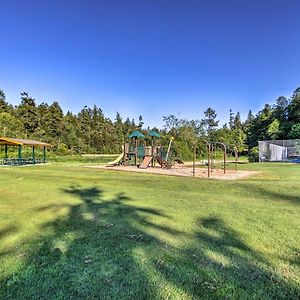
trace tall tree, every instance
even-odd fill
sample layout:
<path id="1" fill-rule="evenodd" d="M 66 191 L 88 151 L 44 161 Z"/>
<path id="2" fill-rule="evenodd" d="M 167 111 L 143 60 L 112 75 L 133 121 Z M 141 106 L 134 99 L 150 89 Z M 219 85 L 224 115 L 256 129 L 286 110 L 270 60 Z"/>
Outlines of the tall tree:
<path id="1" fill-rule="evenodd" d="M 233 109 L 230 109 L 229 116 L 229 128 L 232 129 L 234 125 L 234 114 L 232 110 Z"/>
<path id="2" fill-rule="evenodd" d="M 287 108 L 288 112 L 288 120 L 290 123 L 292 128 L 293 124 L 300 123 L 300 87 L 294 91 L 289 104 Z"/>
<path id="3" fill-rule="evenodd" d="M 206 129 L 208 137 L 209 136 L 211 136 L 214 130 L 218 127 L 219 122 L 220 121 L 216 120 L 217 114 L 215 110 L 211 108 L 209 108 L 204 112 L 205 118 L 203 119 L 203 123 Z"/>
<path id="4" fill-rule="evenodd" d="M 63 112 L 58 102 L 56 101 L 54 101 L 49 107 L 50 120 L 49 127 L 49 132 L 50 136 L 54 139 L 60 140 L 61 133 L 63 128 Z"/>
<path id="5" fill-rule="evenodd" d="M 26 136 L 29 137 L 33 135 L 38 127 L 38 116 L 37 109 L 35 101 L 35 99 L 29 96 L 27 92 L 23 92 L 22 94 L 21 92 L 21 103 L 17 108 L 17 114 L 18 116 L 21 120 L 23 124 L 25 131 Z"/>
<path id="6" fill-rule="evenodd" d="M 236 129 L 241 129 L 242 127 L 242 123 L 241 119 L 240 114 L 238 111 L 236 115 L 234 118 L 233 128 Z"/>
<path id="7" fill-rule="evenodd" d="M 0 136 L 9 137 L 23 137 L 22 127 L 22 123 L 19 119 L 12 115 L 6 112 L 0 112 Z"/>
<path id="8" fill-rule="evenodd" d="M 144 124 L 143 118 L 140 114 L 139 119 L 138 128 L 141 130 Z"/>

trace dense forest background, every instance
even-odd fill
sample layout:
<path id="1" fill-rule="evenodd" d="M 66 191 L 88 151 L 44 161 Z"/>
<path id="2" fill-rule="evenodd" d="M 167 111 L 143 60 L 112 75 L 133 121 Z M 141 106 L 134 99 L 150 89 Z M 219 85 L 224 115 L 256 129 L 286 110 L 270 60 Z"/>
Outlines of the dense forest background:
<path id="1" fill-rule="evenodd" d="M 48 142 L 53 145 L 52 151 L 59 155 L 94 153 L 119 153 L 122 145 L 128 134 L 134 130 L 139 130 L 145 133 L 149 130 L 158 130 L 162 137 L 161 142 L 166 144 L 171 135 L 175 138 L 173 148 L 176 155 L 184 159 L 190 158 L 192 154 L 192 146 L 198 138 L 202 138 L 213 141 L 223 142 L 231 146 L 236 145 L 241 153 L 255 152 L 259 140 L 282 139 L 293 139 L 300 138 L 300 88 L 297 88 L 289 99 L 281 95 L 273 104 L 267 104 L 254 115 L 250 110 L 246 119 L 241 121 L 240 112 L 229 111 L 228 123 L 221 125 L 217 117 L 217 113 L 213 108 L 209 108 L 204 112 L 203 117 L 196 120 L 188 120 L 179 118 L 174 115 L 163 116 L 164 128 L 145 128 L 143 117 L 139 116 L 137 121 L 122 117 L 118 112 L 113 120 L 105 116 L 101 108 L 95 106 L 91 108 L 84 106 L 80 112 L 75 114 L 70 111 L 64 113 L 57 100 L 50 104 L 44 102 L 37 105 L 37 101 L 26 92 L 21 92 L 20 104 L 16 106 L 10 105 L 4 91 L 0 89 L 0 136 L 34 139 Z"/>

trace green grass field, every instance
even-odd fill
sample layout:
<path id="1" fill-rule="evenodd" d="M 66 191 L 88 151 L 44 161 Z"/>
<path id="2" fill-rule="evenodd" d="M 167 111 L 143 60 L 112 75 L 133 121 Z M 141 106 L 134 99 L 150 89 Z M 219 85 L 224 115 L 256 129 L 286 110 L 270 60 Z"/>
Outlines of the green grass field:
<path id="1" fill-rule="evenodd" d="M 88 169 L 79 164 L 54 163 L 47 165 L 22 167 L 0 168 L 0 299 L 300 299 L 300 165 L 284 164 L 266 164 L 240 165 L 243 169 L 260 170 L 261 174 L 243 180 L 229 181 L 159 176 Z"/>

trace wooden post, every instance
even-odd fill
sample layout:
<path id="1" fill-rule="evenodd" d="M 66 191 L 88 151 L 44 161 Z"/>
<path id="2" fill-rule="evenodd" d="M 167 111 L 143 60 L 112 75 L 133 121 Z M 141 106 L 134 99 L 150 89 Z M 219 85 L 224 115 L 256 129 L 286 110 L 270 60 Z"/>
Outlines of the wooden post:
<path id="1" fill-rule="evenodd" d="M 224 150 L 224 174 L 226 174 L 226 146 L 227 145 L 223 144 Z"/>
<path id="2" fill-rule="evenodd" d="M 135 167 L 137 164 L 137 138 L 135 138 Z"/>
<path id="3" fill-rule="evenodd" d="M 34 165 L 35 163 L 35 148 L 33 144 L 32 149 L 32 159 Z"/>
<path id="4" fill-rule="evenodd" d="M 151 166 L 154 167 L 154 139 L 153 141 L 154 137 L 152 135 L 151 142 L 151 154 L 152 158 L 151 162 Z"/>
<path id="5" fill-rule="evenodd" d="M 211 148 L 209 142 L 207 142 L 207 151 L 208 165 L 208 177 L 210 177 L 210 156 Z"/>
<path id="6" fill-rule="evenodd" d="M 195 168 L 196 154 L 196 144 L 194 145 L 193 160 L 193 177 L 195 177 Z"/>
<path id="7" fill-rule="evenodd" d="M 44 145 L 43 150 L 43 162 L 46 163 L 46 148 Z"/>
<path id="8" fill-rule="evenodd" d="M 4 158 L 7 159 L 8 157 L 8 146 L 9 145 L 5 144 L 5 154 Z"/>
<path id="9" fill-rule="evenodd" d="M 123 160 L 125 167 L 127 165 L 126 158 L 126 142 L 124 138 L 123 149 Z"/>
<path id="10" fill-rule="evenodd" d="M 21 164 L 22 162 L 22 145 L 18 145 L 18 164 Z"/>
<path id="11" fill-rule="evenodd" d="M 238 157 L 238 149 L 236 145 L 235 147 L 235 171 L 237 171 Z"/>
<path id="12" fill-rule="evenodd" d="M 214 156 L 213 158 L 214 145 L 212 144 L 210 144 L 210 152 L 211 162 L 210 160 L 211 174 L 213 170 L 213 160 Z"/>

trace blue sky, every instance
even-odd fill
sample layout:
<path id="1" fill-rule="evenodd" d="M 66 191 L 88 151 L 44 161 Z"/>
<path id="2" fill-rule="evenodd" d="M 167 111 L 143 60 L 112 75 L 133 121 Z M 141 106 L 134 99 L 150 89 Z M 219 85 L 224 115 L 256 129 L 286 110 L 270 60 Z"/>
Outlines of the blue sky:
<path id="1" fill-rule="evenodd" d="M 187 118 L 202 118 L 204 110 L 208 107 L 215 108 L 222 123 L 227 121 L 230 108 L 246 116 L 250 108 L 255 112 L 265 103 L 273 103 L 279 95 L 290 96 L 294 89 L 300 85 L 300 24 L 299 19 L 300 1 L 254 0 L 220 0 L 202 1 L 182 0 L 98 1 L 86 0 L 58 1 L 54 0 L 32 1 L 0 0 L 1 7 L 0 86 L 14 105 L 20 102 L 19 92 L 28 91 L 39 103 L 43 101 L 50 102 L 57 100 L 65 111 L 70 110 L 76 113 L 85 105 L 91 106 L 95 104 L 103 109 L 105 114 L 113 119 L 117 110 L 123 116 L 138 119 L 139 114 L 144 117 L 145 125 L 162 126 L 162 116 L 172 114 Z"/>

